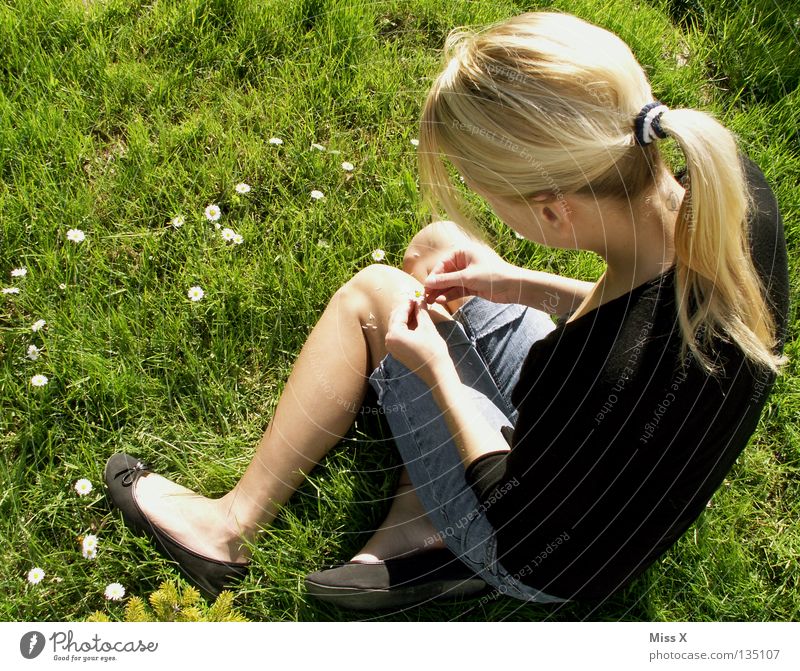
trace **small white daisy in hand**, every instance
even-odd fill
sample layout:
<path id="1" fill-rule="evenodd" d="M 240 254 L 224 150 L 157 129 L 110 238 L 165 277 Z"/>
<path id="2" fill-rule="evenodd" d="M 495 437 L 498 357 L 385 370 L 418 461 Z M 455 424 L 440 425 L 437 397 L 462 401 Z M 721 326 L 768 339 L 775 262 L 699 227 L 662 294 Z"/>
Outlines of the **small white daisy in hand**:
<path id="1" fill-rule="evenodd" d="M 318 190 L 312 190 L 310 194 L 311 198 L 317 200 L 324 198 L 324 195 L 322 191 Z"/>
<path id="2" fill-rule="evenodd" d="M 85 478 L 81 478 L 75 483 L 74 488 L 79 496 L 84 496 L 88 494 L 92 491 L 93 487 L 91 481 Z"/>
<path id="3" fill-rule="evenodd" d="M 385 258 L 385 251 L 382 249 L 377 249 L 372 252 L 371 256 L 374 261 L 379 262 L 384 260 Z"/>
<path id="4" fill-rule="evenodd" d="M 277 137 L 273 137 L 269 139 L 269 143 L 273 145 L 279 146 L 283 144 L 283 140 Z"/>
<path id="5" fill-rule="evenodd" d="M 411 139 L 410 142 L 413 146 L 418 146 L 419 144 L 419 140 L 415 138 L 413 139 Z"/>
<path id="6" fill-rule="evenodd" d="M 106 586 L 104 593 L 105 598 L 109 600 L 113 600 L 117 601 L 122 599 L 125 594 L 125 588 L 119 583 L 114 582 Z"/>
<path id="7" fill-rule="evenodd" d="M 235 186 L 236 193 L 241 194 L 245 194 L 249 193 L 251 190 L 251 186 L 245 183 L 240 183 Z"/>
<path id="8" fill-rule="evenodd" d="M 85 234 L 82 230 L 78 229 L 69 229 L 66 235 L 67 239 L 72 242 L 77 243 L 83 242 L 85 239 Z"/>
<path id="9" fill-rule="evenodd" d="M 179 215 L 180 216 L 175 216 L 170 222 L 173 227 L 177 229 L 183 226 L 185 222 L 185 218 L 184 217 Z"/>
<path id="10" fill-rule="evenodd" d="M 27 351 L 26 358 L 35 361 L 40 357 L 40 350 L 36 345 L 32 344 L 28 346 Z"/>
<path id="11" fill-rule="evenodd" d="M 18 294 L 20 293 L 20 289 L 16 287 L 8 287 L 2 289 L 2 294 L 7 294 L 5 295 L 14 294 Z"/>
<path id="12" fill-rule="evenodd" d="M 35 321 L 31 326 L 31 330 L 35 332 L 39 331 L 42 328 L 46 325 L 46 321 L 42 319 Z"/>
<path id="13" fill-rule="evenodd" d="M 411 293 L 410 298 L 415 301 L 420 302 L 424 299 L 424 292 L 420 289 L 416 289 Z"/>
<path id="14" fill-rule="evenodd" d="M 312 143 L 311 146 L 313 149 L 324 152 L 326 149 L 323 145 L 316 143 Z"/>
<path id="15" fill-rule="evenodd" d="M 45 386 L 48 382 L 48 378 L 44 375 L 40 374 L 36 374 L 31 378 L 30 382 L 32 386 L 37 387 L 41 387 Z"/>
<path id="16" fill-rule="evenodd" d="M 24 277 L 26 276 L 28 271 L 25 267 L 21 267 L 19 268 L 15 268 L 11 270 L 11 277 Z"/>
<path id="17" fill-rule="evenodd" d="M 205 214 L 206 218 L 210 221 L 217 221 L 221 215 L 221 211 L 219 207 L 215 204 L 209 204 L 205 209 Z"/>
<path id="18" fill-rule="evenodd" d="M 242 244 L 244 240 L 242 235 L 237 233 L 232 239 L 233 244 L 237 245 Z"/>
<path id="19" fill-rule="evenodd" d="M 188 298 L 194 302 L 200 301 L 204 296 L 204 292 L 202 288 L 198 286 L 192 286 L 188 291 Z"/>
<path id="20" fill-rule="evenodd" d="M 42 569 L 38 567 L 34 567 L 28 572 L 27 577 L 28 582 L 32 584 L 37 584 L 41 582 L 45 577 L 45 573 Z"/>
<path id="21" fill-rule="evenodd" d="M 232 241 L 236 234 L 231 228 L 224 228 L 221 232 L 221 238 L 227 242 Z"/>
<path id="22" fill-rule="evenodd" d="M 352 171 L 354 169 L 354 165 L 351 163 L 346 161 L 341 164 L 342 169 L 348 172 Z"/>

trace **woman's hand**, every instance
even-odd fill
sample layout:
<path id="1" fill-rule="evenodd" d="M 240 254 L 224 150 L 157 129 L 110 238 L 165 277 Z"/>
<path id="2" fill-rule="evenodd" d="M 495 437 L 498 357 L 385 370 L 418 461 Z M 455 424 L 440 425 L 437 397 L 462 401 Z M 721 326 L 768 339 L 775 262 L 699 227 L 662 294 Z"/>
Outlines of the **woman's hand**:
<path id="1" fill-rule="evenodd" d="M 497 303 L 519 302 L 521 286 L 516 267 L 502 259 L 496 252 L 483 245 L 471 245 L 452 249 L 434 265 L 424 284 L 427 303 L 444 303 L 465 296 L 478 296 Z"/>
<path id="2" fill-rule="evenodd" d="M 386 349 L 396 359 L 417 375 L 432 388 L 441 380 L 441 375 L 455 373 L 455 367 L 449 354 L 447 344 L 436 328 L 428 311 L 427 305 L 422 301 L 410 298 L 392 311 L 389 318 L 385 340 Z"/>

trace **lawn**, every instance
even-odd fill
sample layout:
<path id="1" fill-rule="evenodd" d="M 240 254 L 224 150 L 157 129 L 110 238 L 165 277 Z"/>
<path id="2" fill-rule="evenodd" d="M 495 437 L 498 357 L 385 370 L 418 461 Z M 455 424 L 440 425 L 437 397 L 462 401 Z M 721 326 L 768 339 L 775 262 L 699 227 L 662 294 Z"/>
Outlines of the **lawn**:
<path id="1" fill-rule="evenodd" d="M 420 207 L 415 155 L 416 119 L 450 28 L 487 22 L 547 6 L 569 11 L 613 30 L 628 42 L 651 76 L 655 95 L 670 106 L 694 106 L 713 111 L 738 134 L 743 149 L 759 163 L 772 184 L 784 214 L 793 291 L 788 367 L 776 386 L 755 435 L 705 513 L 672 550 L 634 584 L 605 603 L 541 607 L 502 598 L 459 604 L 429 605 L 383 616 L 395 620 L 797 620 L 800 616 L 800 455 L 797 284 L 800 239 L 800 47 L 800 6 L 796 0 L 679 1 L 578 0 L 554 3 L 326 0 L 153 0 L 14 0 L 0 4 L 0 287 L 20 289 L 0 298 L 0 620 L 83 620 L 95 609 L 120 619 L 125 602 L 106 602 L 105 585 L 119 581 L 130 595 L 146 596 L 177 571 L 145 541 L 131 535 L 105 496 L 101 471 L 108 456 L 123 449 L 206 495 L 221 495 L 234 484 L 252 455 L 303 342 L 333 292 L 383 248 L 386 263 L 399 265 L 406 244 L 431 216 Z M 236 607 L 252 620 L 338 620 L 364 617 L 305 598 L 301 579 L 321 564 L 351 557 L 386 512 L 400 458 L 366 414 L 306 482 L 258 544 L 251 573 L 236 591 Z M 500 252 L 513 262 L 594 281 L 602 271 L 602 262 L 588 253 L 552 251 L 518 239 L 473 198 L 475 214 Z M 80 537 L 98 536 L 97 558 L 82 557 Z M 209 204 L 220 207 L 219 230 L 204 214 Z M 84 477 L 95 487 L 82 497 L 73 488 Z M 32 566 L 46 573 L 37 585 L 26 580 Z M 30 384 L 34 374 L 49 378 L 43 387 Z M 202 287 L 202 300 L 189 300 L 188 291 Z M 83 231 L 83 242 L 69 240 L 69 230 Z"/>

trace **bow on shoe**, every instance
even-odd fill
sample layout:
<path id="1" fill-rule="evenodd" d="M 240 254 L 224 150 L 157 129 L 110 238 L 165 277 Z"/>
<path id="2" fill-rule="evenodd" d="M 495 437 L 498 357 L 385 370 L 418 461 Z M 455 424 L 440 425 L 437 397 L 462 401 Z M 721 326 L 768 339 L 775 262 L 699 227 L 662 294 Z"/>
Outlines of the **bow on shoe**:
<path id="1" fill-rule="evenodd" d="M 121 484 L 126 487 L 131 487 L 142 472 L 150 470 L 149 466 L 145 465 L 141 461 L 137 461 L 135 465 L 131 467 L 127 467 L 119 471 L 113 475 L 113 479 L 115 480 L 121 477 Z"/>

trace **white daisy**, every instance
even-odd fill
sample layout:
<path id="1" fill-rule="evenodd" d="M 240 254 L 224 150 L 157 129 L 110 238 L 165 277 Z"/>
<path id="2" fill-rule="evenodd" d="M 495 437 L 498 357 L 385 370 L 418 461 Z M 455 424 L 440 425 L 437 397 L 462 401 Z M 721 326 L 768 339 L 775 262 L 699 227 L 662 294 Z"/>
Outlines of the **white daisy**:
<path id="1" fill-rule="evenodd" d="M 411 139 L 410 142 L 413 146 L 418 146 L 419 144 L 419 140 L 415 138 L 413 139 Z"/>
<path id="2" fill-rule="evenodd" d="M 323 145 L 316 143 L 311 143 L 311 148 L 324 152 L 326 149 Z"/>
<path id="3" fill-rule="evenodd" d="M 269 139 L 269 143 L 273 145 L 279 146 L 283 144 L 283 140 L 277 137 L 273 137 Z"/>
<path id="4" fill-rule="evenodd" d="M 93 487 L 91 481 L 85 478 L 82 478 L 77 481 L 74 486 L 75 490 L 79 496 L 84 496 L 88 494 L 92 491 Z"/>
<path id="5" fill-rule="evenodd" d="M 310 194 L 311 198 L 318 200 L 324 198 L 324 195 L 322 191 L 316 190 L 312 190 Z"/>
<path id="6" fill-rule="evenodd" d="M 188 298 L 194 302 L 200 301 L 204 296 L 204 292 L 202 288 L 198 286 L 192 286 L 188 291 Z"/>
<path id="7" fill-rule="evenodd" d="M 346 161 L 341 164 L 342 169 L 349 172 L 353 170 L 355 166 L 351 163 Z"/>
<path id="8" fill-rule="evenodd" d="M 177 229 L 183 226 L 185 222 L 185 218 L 184 217 L 179 215 L 180 216 L 175 216 L 170 222 L 173 227 Z"/>
<path id="9" fill-rule="evenodd" d="M 424 298 L 424 292 L 420 289 L 416 289 L 411 293 L 410 298 L 418 302 L 422 301 Z"/>
<path id="10" fill-rule="evenodd" d="M 31 385 L 37 387 L 41 387 L 45 386 L 48 382 L 48 378 L 44 375 L 40 374 L 37 374 L 32 377 L 30 381 Z"/>
<path id="11" fill-rule="evenodd" d="M 236 234 L 231 228 L 224 228 L 221 232 L 221 238 L 227 242 L 232 241 Z"/>
<path id="12" fill-rule="evenodd" d="M 85 241 L 85 234 L 82 230 L 78 229 L 69 229 L 66 235 L 67 239 L 75 243 L 79 243 Z"/>
<path id="13" fill-rule="evenodd" d="M 35 361 L 40 357 L 40 350 L 36 345 L 32 344 L 28 346 L 27 351 L 26 358 Z"/>
<path id="14" fill-rule="evenodd" d="M 16 287 L 7 287 L 2 289 L 2 294 L 18 294 L 20 293 L 20 289 Z"/>
<path id="15" fill-rule="evenodd" d="M 28 582 L 32 584 L 37 584 L 43 580 L 45 576 L 45 572 L 40 567 L 34 567 L 28 572 L 27 577 Z"/>
<path id="16" fill-rule="evenodd" d="M 21 267 L 19 268 L 15 268 L 11 270 L 11 277 L 24 277 L 26 276 L 28 271 L 25 267 Z"/>
<path id="17" fill-rule="evenodd" d="M 67 288 L 67 285 L 63 283 L 62 283 L 60 284 L 59 285 L 59 289 L 64 290 Z"/>
<path id="18" fill-rule="evenodd" d="M 82 556 L 86 559 L 92 560 L 97 558 L 97 548 L 92 548 L 90 549 L 83 546 L 82 551 Z"/>
<path id="19" fill-rule="evenodd" d="M 381 249 L 377 249 L 373 251 L 371 255 L 373 260 L 377 262 L 383 261 L 385 258 L 385 251 Z"/>
<path id="20" fill-rule="evenodd" d="M 42 319 L 35 321 L 31 326 L 31 330 L 35 332 L 39 331 L 42 328 L 46 325 L 46 321 Z"/>
<path id="21" fill-rule="evenodd" d="M 245 183 L 240 183 L 235 186 L 235 188 L 236 192 L 240 194 L 245 194 L 249 193 L 251 190 L 251 186 Z"/>
<path id="22" fill-rule="evenodd" d="M 233 244 L 237 245 L 242 244 L 244 240 L 243 239 L 243 235 L 236 233 L 232 239 Z"/>
<path id="23" fill-rule="evenodd" d="M 222 227 L 220 223 L 215 223 L 215 228 L 216 230 L 220 230 Z"/>
<path id="24" fill-rule="evenodd" d="M 92 553 L 96 554 L 98 543 L 98 539 L 96 535 L 92 534 L 88 534 L 83 537 L 82 542 L 82 550 L 85 557 L 87 553 Z"/>
<path id="25" fill-rule="evenodd" d="M 120 600 L 124 597 L 125 593 L 125 588 L 119 583 L 114 582 L 106 586 L 104 593 L 105 598 L 111 600 Z"/>
<path id="26" fill-rule="evenodd" d="M 215 204 L 209 204 L 205 209 L 205 214 L 206 218 L 210 221 L 217 221 L 221 215 L 221 211 L 219 207 Z"/>

